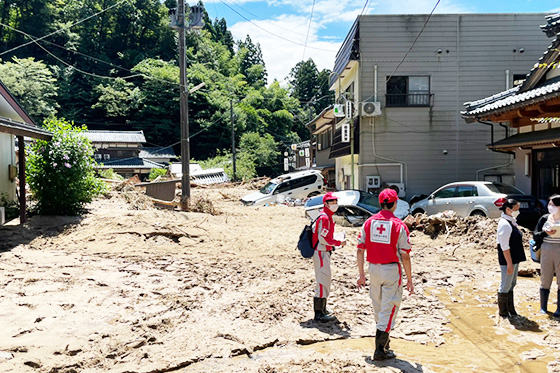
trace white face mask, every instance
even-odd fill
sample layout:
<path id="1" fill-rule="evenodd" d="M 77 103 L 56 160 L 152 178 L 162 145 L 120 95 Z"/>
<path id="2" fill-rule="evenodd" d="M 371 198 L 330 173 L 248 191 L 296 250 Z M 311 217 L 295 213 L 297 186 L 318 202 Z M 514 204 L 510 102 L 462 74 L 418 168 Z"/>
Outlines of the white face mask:
<path id="1" fill-rule="evenodd" d="M 515 219 L 519 216 L 520 212 L 519 210 L 515 211 L 512 211 L 511 216 Z"/>
<path id="2" fill-rule="evenodd" d="M 332 204 L 327 206 L 329 207 L 329 208 L 333 213 L 337 211 L 338 209 L 338 204 Z"/>
<path id="3" fill-rule="evenodd" d="M 557 214 L 559 210 L 559 207 L 554 205 L 550 205 L 549 203 L 548 208 L 548 212 L 551 214 Z"/>

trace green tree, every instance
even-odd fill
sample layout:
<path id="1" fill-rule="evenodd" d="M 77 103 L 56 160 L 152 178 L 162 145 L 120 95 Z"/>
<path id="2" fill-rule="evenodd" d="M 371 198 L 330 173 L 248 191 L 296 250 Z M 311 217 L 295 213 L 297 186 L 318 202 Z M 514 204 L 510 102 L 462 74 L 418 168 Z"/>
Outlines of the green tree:
<path id="1" fill-rule="evenodd" d="M 258 88 L 265 87 L 267 80 L 267 74 L 261 48 L 259 43 L 254 44 L 248 34 L 245 41 L 238 41 L 238 50 L 237 54 L 240 62 L 240 73 L 245 76 L 249 85 Z"/>
<path id="2" fill-rule="evenodd" d="M 250 132 L 242 134 L 239 145 L 239 153 L 243 155 L 246 154 L 249 159 L 254 159 L 256 167 L 260 167 L 271 166 L 278 162 L 278 158 L 280 153 L 277 149 L 278 146 L 273 137 L 273 136 L 267 133 L 263 135 L 256 132 Z"/>
<path id="3" fill-rule="evenodd" d="M 57 87 L 55 84 L 56 80 L 51 69 L 43 61 L 37 61 L 32 57 L 20 59 L 14 56 L 13 62 L 6 62 L 0 65 L 0 78 L 21 104 L 33 118 L 39 121 L 44 118 L 55 114 L 58 106 L 56 101 L 57 97 Z"/>
<path id="4" fill-rule="evenodd" d="M 76 215 L 81 211 L 85 203 L 91 202 L 93 198 L 105 190 L 105 184 L 96 178 L 94 171 L 93 149 L 89 141 L 82 133 L 86 128 L 76 128 L 73 124 L 63 119 L 48 118 L 44 123 L 44 127 L 54 134 L 51 141 L 39 140 L 32 145 L 29 153 L 27 165 L 27 181 L 34 197 L 37 201 L 37 207 L 40 214 L 49 215 Z"/>
<path id="5" fill-rule="evenodd" d="M 139 95 L 140 91 L 138 87 L 134 87 L 134 84 L 123 79 L 118 78 L 105 85 L 101 84 L 95 87 L 95 92 L 100 94 L 96 104 L 93 105 L 93 108 L 102 109 L 106 117 L 121 118 L 124 122 L 124 118 L 128 116 L 138 105 Z"/>

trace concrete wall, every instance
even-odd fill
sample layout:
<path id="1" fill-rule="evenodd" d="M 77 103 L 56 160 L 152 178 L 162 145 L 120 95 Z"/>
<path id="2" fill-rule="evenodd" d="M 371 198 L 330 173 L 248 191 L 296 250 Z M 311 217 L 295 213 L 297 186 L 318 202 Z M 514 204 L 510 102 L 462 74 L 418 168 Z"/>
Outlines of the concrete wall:
<path id="1" fill-rule="evenodd" d="M 479 123 L 468 124 L 459 116 L 464 102 L 476 100 L 498 93 L 513 85 L 513 74 L 526 74 L 551 42 L 538 27 L 544 22 L 544 14 L 467 14 L 463 15 L 434 15 L 406 59 L 394 74 L 406 76 L 415 75 L 430 76 L 430 91 L 434 94 L 433 107 L 385 107 L 386 80 L 394 71 L 425 23 L 426 15 L 370 15 L 360 17 L 359 42 L 360 48 L 359 101 L 373 101 L 377 91 L 377 101 L 381 102 L 382 115 L 374 118 L 362 117 L 359 161 L 364 169 L 360 173 L 360 185 L 365 186 L 365 176 L 379 174 L 383 181 L 398 181 L 398 165 L 403 163 L 408 200 L 413 194 L 428 193 L 446 183 L 462 180 L 484 179 L 484 175 L 513 175 L 514 167 L 509 155 L 488 151 L 486 145 L 491 142 L 490 127 Z M 505 130 L 498 126 L 494 127 L 494 141 L 505 138 Z M 372 167 L 364 165 L 394 163 L 395 167 Z M 375 70 L 377 70 L 377 88 L 375 84 Z"/>

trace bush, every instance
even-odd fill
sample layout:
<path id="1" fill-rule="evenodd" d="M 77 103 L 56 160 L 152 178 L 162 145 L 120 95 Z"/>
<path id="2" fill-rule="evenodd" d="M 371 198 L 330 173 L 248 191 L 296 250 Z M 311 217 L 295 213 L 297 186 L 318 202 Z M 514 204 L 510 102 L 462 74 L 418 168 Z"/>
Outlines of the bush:
<path id="1" fill-rule="evenodd" d="M 237 180 L 246 180 L 256 177 L 256 168 L 255 162 L 252 156 L 246 153 L 236 153 L 236 176 Z M 220 152 L 216 157 L 206 160 L 198 162 L 203 169 L 214 168 L 222 168 L 231 181 L 233 178 L 233 171 L 232 156 L 229 151 Z"/>
<path id="2" fill-rule="evenodd" d="M 150 172 L 148 178 L 151 181 L 155 179 L 160 176 L 163 176 L 167 174 L 167 170 L 166 169 L 158 168 L 152 168 Z"/>
<path id="3" fill-rule="evenodd" d="M 30 147 L 27 165 L 27 182 L 37 203 L 38 213 L 46 215 L 76 215 L 80 213 L 85 203 L 91 202 L 93 198 L 103 193 L 106 188 L 105 184 L 95 177 L 94 168 L 93 149 L 89 141 L 82 133 L 86 130 L 85 126 L 81 128 L 74 127 L 73 124 L 63 119 L 50 118 L 44 121 L 44 128 L 53 133 L 52 141 L 39 140 Z"/>
<path id="4" fill-rule="evenodd" d="M 124 180 L 124 178 L 123 176 L 118 174 L 112 169 L 103 169 L 98 171 L 98 175 L 102 178 L 112 180 Z"/>
<path id="5" fill-rule="evenodd" d="M 7 221 L 11 220 L 19 216 L 20 211 L 19 210 L 19 203 L 16 201 L 12 201 L 8 199 L 8 194 L 6 193 L 1 193 L 0 196 L 0 207 L 4 207 L 5 209 L 5 217 Z"/>

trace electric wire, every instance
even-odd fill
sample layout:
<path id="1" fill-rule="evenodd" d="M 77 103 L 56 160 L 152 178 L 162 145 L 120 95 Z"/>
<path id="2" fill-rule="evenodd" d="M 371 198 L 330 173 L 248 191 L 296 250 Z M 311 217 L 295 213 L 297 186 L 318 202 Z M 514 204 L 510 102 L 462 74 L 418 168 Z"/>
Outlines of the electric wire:
<path id="1" fill-rule="evenodd" d="M 260 26 L 249 19 L 230 6 L 222 0 L 218 0 L 222 3 L 227 7 L 244 19 L 256 27 L 267 33 L 272 35 L 278 38 L 297 45 L 304 46 L 304 44 L 296 42 L 292 40 L 285 38 L 270 31 Z M 308 48 L 318 50 L 331 52 L 335 52 L 337 51 L 333 50 L 308 46 Z"/>
<path id="2" fill-rule="evenodd" d="M 113 8 L 117 7 L 130 0 L 121 0 L 121 1 L 106 8 L 100 11 L 78 21 L 66 27 L 61 28 L 37 39 L 39 41 L 46 38 L 59 33 L 79 24 L 84 22 L 101 14 Z M 20 45 L 9 50 L 0 53 L 0 56 L 18 49 L 33 43 L 32 41 Z"/>
<path id="3" fill-rule="evenodd" d="M 305 57 L 305 53 L 311 26 L 313 17 L 315 2 L 315 0 L 313 0 L 311 12 L 310 14 L 308 27 L 305 41 L 303 51 L 302 57 L 302 61 L 304 61 Z"/>
<path id="4" fill-rule="evenodd" d="M 395 68 L 394 70 L 386 80 L 388 82 L 402 64 L 405 60 L 406 58 L 413 48 L 415 44 L 419 38 L 422 34 L 428 23 L 432 15 L 439 4 L 441 0 L 437 0 L 437 2 L 428 16 L 422 28 L 414 40 L 412 44 L 401 60 Z"/>

